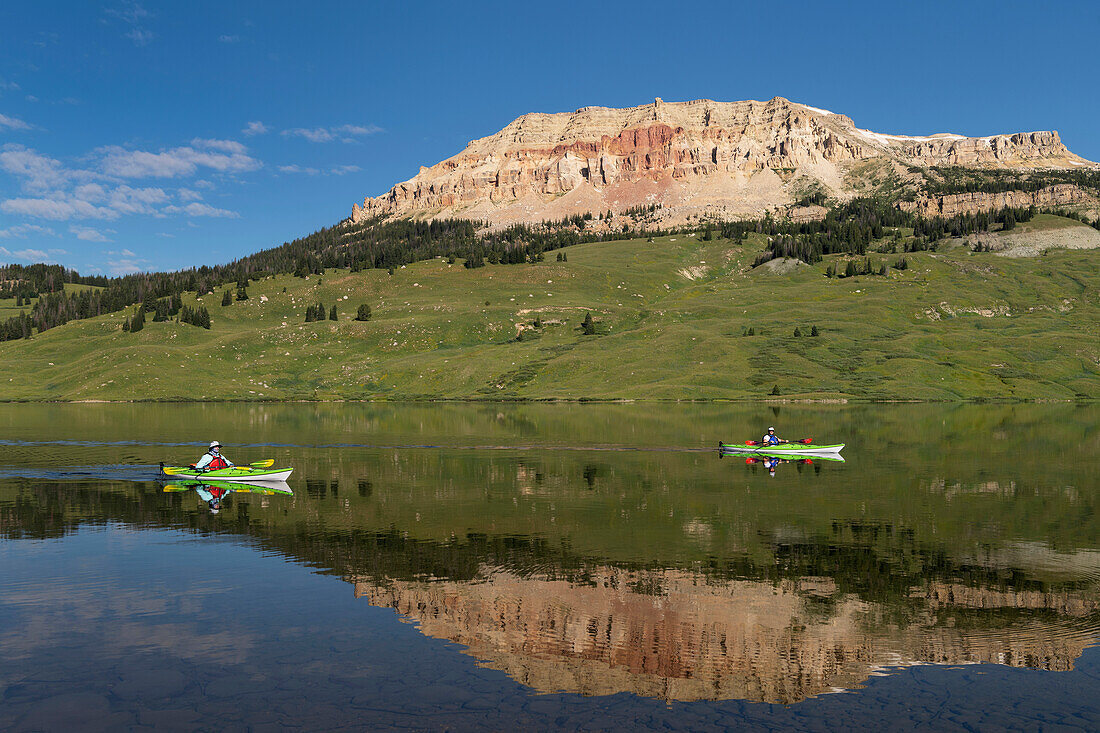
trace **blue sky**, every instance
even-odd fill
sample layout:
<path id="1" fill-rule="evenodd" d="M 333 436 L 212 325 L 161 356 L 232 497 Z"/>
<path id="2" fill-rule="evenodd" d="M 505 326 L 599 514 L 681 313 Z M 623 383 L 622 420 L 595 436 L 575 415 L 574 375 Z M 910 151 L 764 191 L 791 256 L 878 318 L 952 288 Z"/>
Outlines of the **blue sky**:
<path id="1" fill-rule="evenodd" d="M 83 271 L 116 274 L 142 269 L 169 269 L 224 262 L 337 222 L 365 195 L 377 195 L 528 111 L 570 111 L 585 105 L 623 106 L 706 97 L 725 101 L 782 97 L 849 115 L 859 126 L 886 133 L 919 134 L 947 131 L 973 135 L 1057 128 L 1071 151 L 1100 161 L 1100 102 L 1094 90 L 1100 66 L 1100 4 L 1084 2 L 820 3 L 646 2 L 467 3 L 293 2 L 69 2 L 41 0 L 0 4 L 0 262 L 56 261 Z"/>

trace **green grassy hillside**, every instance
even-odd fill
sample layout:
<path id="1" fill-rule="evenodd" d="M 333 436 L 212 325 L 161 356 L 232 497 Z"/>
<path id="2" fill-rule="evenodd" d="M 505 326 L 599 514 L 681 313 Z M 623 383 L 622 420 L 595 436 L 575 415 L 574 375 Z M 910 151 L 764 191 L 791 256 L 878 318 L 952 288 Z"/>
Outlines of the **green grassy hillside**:
<path id="1" fill-rule="evenodd" d="M 225 286 L 202 299 L 214 322 L 210 331 L 183 324 L 149 322 L 139 334 L 120 330 L 127 312 L 73 322 L 24 340 L 0 343 L 0 398 L 11 400 L 246 399 L 749 399 L 765 397 L 777 386 L 781 398 L 956 399 L 1094 399 L 1100 397 L 1100 255 L 1096 250 L 1053 250 L 1037 258 L 1009 258 L 956 246 L 909 255 L 871 255 L 874 264 L 908 259 L 909 268 L 885 276 L 823 277 L 830 263 L 844 271 L 844 256 L 829 256 L 815 266 L 780 261 L 750 270 L 765 241 L 756 234 L 741 243 L 679 235 L 655 239 L 580 245 L 566 249 L 568 260 L 468 269 L 436 259 L 395 270 L 327 271 L 323 277 L 276 276 L 249 284 L 250 300 L 220 306 Z M 304 324 L 306 306 L 338 304 L 339 320 Z M 374 315 L 369 322 L 353 321 L 359 303 L 369 303 Z M 584 336 L 579 325 L 590 310 L 598 333 Z"/>

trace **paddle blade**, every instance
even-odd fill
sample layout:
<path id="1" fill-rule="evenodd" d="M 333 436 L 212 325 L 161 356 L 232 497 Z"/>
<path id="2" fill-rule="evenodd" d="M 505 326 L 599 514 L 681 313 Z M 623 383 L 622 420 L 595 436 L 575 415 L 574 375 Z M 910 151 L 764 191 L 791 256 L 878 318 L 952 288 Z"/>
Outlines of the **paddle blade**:
<path id="1" fill-rule="evenodd" d="M 266 460 L 254 462 L 249 464 L 252 468 L 268 468 L 274 466 L 274 459 L 266 459 Z"/>
<path id="2" fill-rule="evenodd" d="M 805 438 L 798 441 L 797 442 L 801 444 L 808 444 L 806 445 L 812 444 L 812 438 Z"/>
<path id="3" fill-rule="evenodd" d="M 189 469 L 182 467 L 163 467 L 162 469 L 165 474 L 170 475 L 176 475 L 187 471 L 191 469 Z"/>
<path id="4" fill-rule="evenodd" d="M 760 444 L 756 441 L 752 440 L 748 441 L 745 441 L 745 445 L 754 446 Z"/>

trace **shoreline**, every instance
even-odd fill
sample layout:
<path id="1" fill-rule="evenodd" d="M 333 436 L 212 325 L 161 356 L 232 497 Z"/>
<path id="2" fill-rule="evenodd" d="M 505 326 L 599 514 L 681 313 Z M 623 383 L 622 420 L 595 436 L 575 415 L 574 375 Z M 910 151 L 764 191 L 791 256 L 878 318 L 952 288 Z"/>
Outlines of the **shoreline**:
<path id="1" fill-rule="evenodd" d="M 1085 405 L 1100 403 L 1100 398 L 1052 399 L 977 398 L 948 400 L 924 399 L 881 399 L 856 397 L 836 398 L 699 398 L 499 398 L 442 398 L 420 399 L 414 398 L 380 399 L 170 399 L 157 398 L 122 400 L 90 399 L 0 399 L 0 404 L 262 404 L 266 405 L 283 404 L 620 404 L 767 404 L 782 405 L 801 404 L 824 405 L 873 404 L 1081 404 Z"/>

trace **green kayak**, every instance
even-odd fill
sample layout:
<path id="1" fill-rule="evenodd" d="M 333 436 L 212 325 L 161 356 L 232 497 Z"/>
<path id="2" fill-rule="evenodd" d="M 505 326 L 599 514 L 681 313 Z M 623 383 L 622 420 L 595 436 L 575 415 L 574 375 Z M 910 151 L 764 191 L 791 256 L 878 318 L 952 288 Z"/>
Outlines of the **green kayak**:
<path id="1" fill-rule="evenodd" d="M 215 480 L 235 482 L 239 481 L 248 482 L 286 482 L 294 468 L 258 468 L 246 466 L 237 466 L 207 471 L 197 470 L 190 467 L 166 466 L 162 465 L 161 469 L 164 474 L 180 479 L 194 479 L 206 482 L 211 479 Z"/>
<path id="2" fill-rule="evenodd" d="M 720 442 L 719 447 L 720 451 L 734 453 L 752 453 L 772 455 L 827 454 L 837 454 L 846 446 L 842 443 L 829 445 L 798 443 L 783 443 L 776 445 L 744 444 L 728 444 Z"/>

